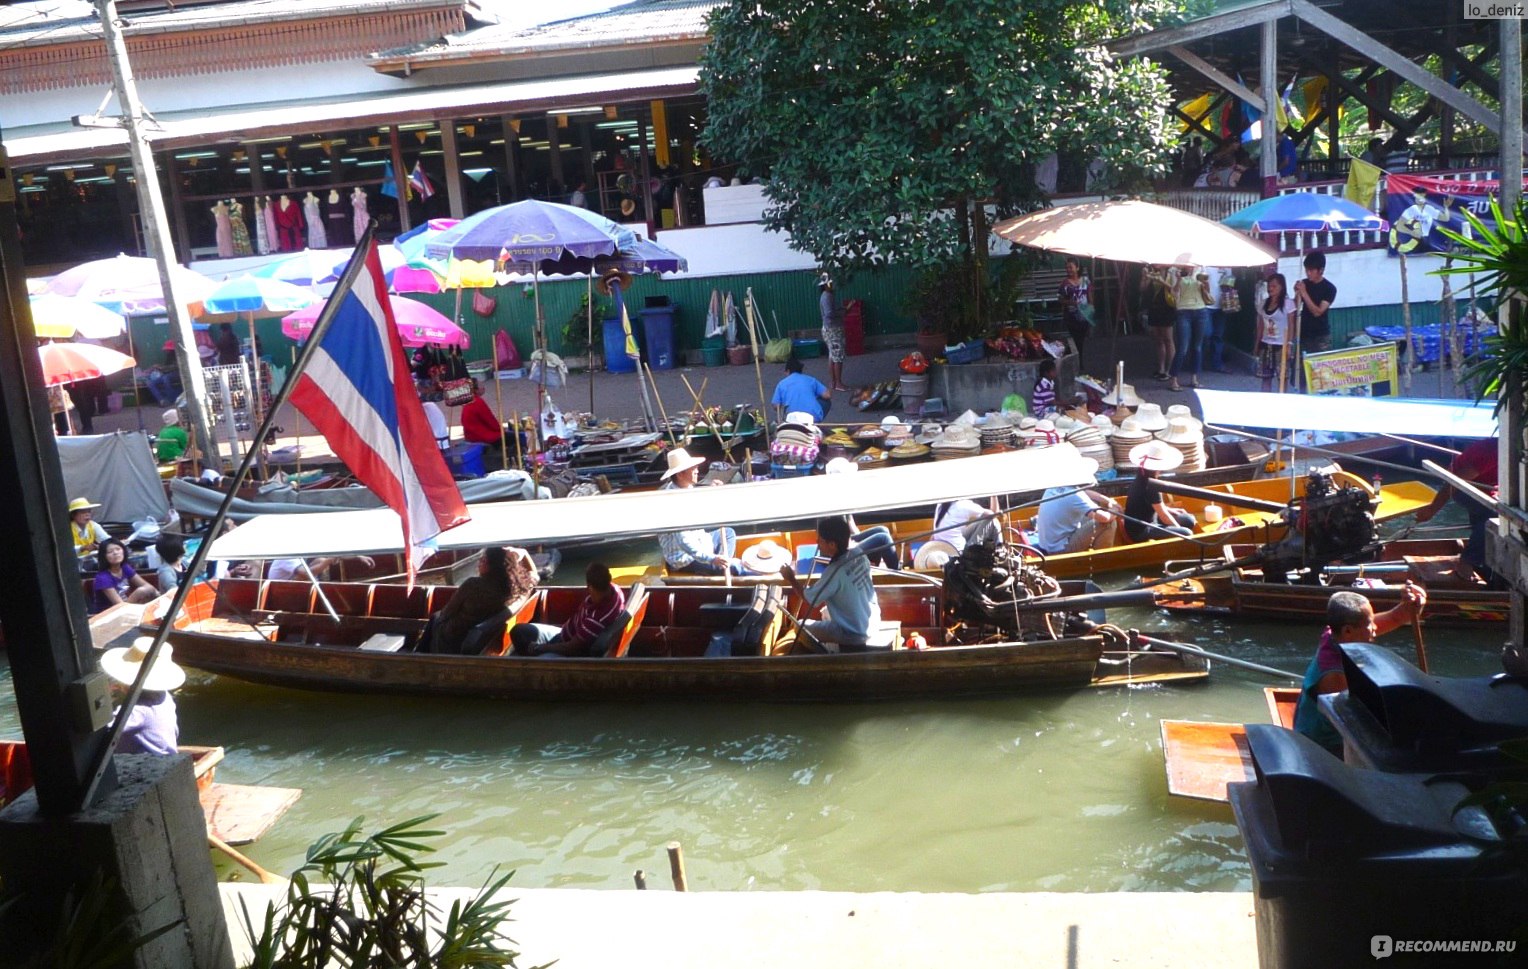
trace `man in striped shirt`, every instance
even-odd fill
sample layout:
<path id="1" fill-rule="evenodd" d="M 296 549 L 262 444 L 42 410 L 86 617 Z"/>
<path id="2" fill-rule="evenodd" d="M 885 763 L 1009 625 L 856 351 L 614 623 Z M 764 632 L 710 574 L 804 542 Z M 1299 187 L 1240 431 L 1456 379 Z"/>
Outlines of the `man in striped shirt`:
<path id="1" fill-rule="evenodd" d="M 510 629 L 514 655 L 535 656 L 587 656 L 593 641 L 621 615 L 625 605 L 625 592 L 614 584 L 608 567 L 601 563 L 590 563 L 586 571 L 587 595 L 571 616 L 561 627 L 539 623 L 521 623 Z"/>

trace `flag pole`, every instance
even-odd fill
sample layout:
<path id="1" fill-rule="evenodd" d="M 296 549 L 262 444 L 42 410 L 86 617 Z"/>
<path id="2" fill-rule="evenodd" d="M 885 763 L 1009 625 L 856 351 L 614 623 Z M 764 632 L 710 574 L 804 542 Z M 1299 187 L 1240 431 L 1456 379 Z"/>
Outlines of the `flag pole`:
<path id="1" fill-rule="evenodd" d="M 188 579 L 180 584 L 163 615 L 150 647 L 114 721 L 102 750 L 92 767 L 78 804 L 81 811 L 90 805 L 111 761 L 115 747 L 143 690 L 145 682 L 195 582 Z M 273 428 L 275 416 L 286 402 L 304 370 L 317 351 L 343 300 L 331 297 L 320 313 L 287 379 L 262 419 L 256 440 L 264 440 Z M 201 543 L 194 554 L 186 572 L 189 578 L 200 574 L 208 558 L 215 538 L 226 520 L 240 485 L 247 478 L 260 448 L 256 447 L 245 452 Z M 335 289 L 336 293 L 348 293 L 363 269 L 374 238 L 376 223 L 371 219 Z"/>

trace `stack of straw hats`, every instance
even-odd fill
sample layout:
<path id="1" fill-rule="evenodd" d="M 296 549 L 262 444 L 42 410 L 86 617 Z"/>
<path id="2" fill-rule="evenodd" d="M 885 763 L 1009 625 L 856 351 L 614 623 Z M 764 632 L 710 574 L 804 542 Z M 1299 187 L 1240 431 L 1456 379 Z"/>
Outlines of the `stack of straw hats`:
<path id="1" fill-rule="evenodd" d="M 1180 469 L 1184 472 L 1202 471 L 1207 466 L 1203 432 L 1197 421 L 1187 416 L 1175 416 L 1170 420 L 1167 428 L 1155 435 L 1157 439 L 1170 445 L 1182 453 L 1184 459 Z"/>
<path id="2" fill-rule="evenodd" d="M 1143 402 L 1136 392 L 1134 387 L 1130 384 L 1121 382 L 1118 386 L 1112 389 L 1102 397 L 1102 403 L 1112 407 L 1125 407 L 1136 408 L 1141 406 Z"/>
<path id="3" fill-rule="evenodd" d="M 799 465 L 815 463 L 819 453 L 821 444 L 821 429 L 813 423 L 788 419 L 797 415 L 793 414 L 777 428 L 771 446 L 771 455 L 778 463 Z"/>
<path id="4" fill-rule="evenodd" d="M 1132 448 L 1152 440 L 1152 434 L 1142 429 L 1135 417 L 1125 419 L 1115 431 L 1110 440 L 1115 465 L 1126 467 L 1133 466 L 1129 456 Z"/>
<path id="5" fill-rule="evenodd" d="M 1015 431 L 1013 423 L 1001 413 L 994 412 L 988 414 L 979 427 L 980 442 L 983 449 L 1005 449 L 1013 445 Z"/>
<path id="6" fill-rule="evenodd" d="M 886 466 L 889 462 L 888 453 L 877 447 L 872 446 L 861 452 L 853 458 L 856 464 L 863 468 L 877 468 Z"/>
<path id="7" fill-rule="evenodd" d="M 914 437 L 914 427 L 910 424 L 899 422 L 894 425 L 885 426 L 886 432 L 882 447 L 889 450 L 909 441 Z"/>
<path id="8" fill-rule="evenodd" d="M 916 440 L 909 440 L 888 451 L 892 464 L 912 463 L 927 460 L 931 454 L 930 447 Z"/>
<path id="9" fill-rule="evenodd" d="M 978 455 L 981 447 L 981 437 L 976 428 L 967 423 L 958 422 L 947 426 L 930 447 L 936 460 L 944 460 Z"/>
<path id="10" fill-rule="evenodd" d="M 882 445 L 889 429 L 874 424 L 858 428 L 853 435 L 856 441 L 861 447 Z"/>
<path id="11" fill-rule="evenodd" d="M 1114 465 L 1113 452 L 1108 438 L 1101 429 L 1091 424 L 1081 424 L 1066 434 L 1065 440 L 1074 445 L 1082 456 L 1094 459 L 1101 470 L 1112 469 Z"/>
<path id="12" fill-rule="evenodd" d="M 1140 429 L 1154 434 L 1159 431 L 1165 430 L 1168 425 L 1168 419 L 1164 414 L 1160 405 L 1152 402 L 1143 402 L 1136 410 L 1133 416 L 1138 424 Z"/>

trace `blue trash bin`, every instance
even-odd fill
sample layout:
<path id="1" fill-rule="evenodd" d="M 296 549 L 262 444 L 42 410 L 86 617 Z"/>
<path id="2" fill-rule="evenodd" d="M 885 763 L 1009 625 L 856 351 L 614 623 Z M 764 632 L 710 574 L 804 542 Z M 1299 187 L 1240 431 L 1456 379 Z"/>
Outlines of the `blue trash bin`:
<path id="1" fill-rule="evenodd" d="M 608 319 L 603 322 L 603 341 L 605 364 L 605 371 L 615 373 L 630 373 L 636 371 L 636 361 L 627 355 L 625 348 L 625 336 L 620 319 Z"/>
<path id="2" fill-rule="evenodd" d="M 674 345 L 674 318 L 677 307 L 671 304 L 662 306 L 645 308 L 641 312 L 645 341 L 645 358 L 652 370 L 667 370 L 676 367 L 677 357 Z"/>

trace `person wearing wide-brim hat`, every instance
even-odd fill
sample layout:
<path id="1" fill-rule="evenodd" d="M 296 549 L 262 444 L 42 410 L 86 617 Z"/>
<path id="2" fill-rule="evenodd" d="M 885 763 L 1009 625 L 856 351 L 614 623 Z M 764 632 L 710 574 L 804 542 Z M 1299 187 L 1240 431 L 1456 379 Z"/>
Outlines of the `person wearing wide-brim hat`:
<path id="1" fill-rule="evenodd" d="M 179 735 L 177 711 L 171 692 L 185 683 L 185 671 L 173 662 L 171 648 L 167 642 L 161 648 L 148 672 L 138 701 L 130 712 L 114 751 L 120 754 L 172 755 L 176 753 Z M 130 647 L 107 650 L 100 659 L 101 670 L 119 687 L 129 688 L 138 676 L 153 642 L 151 636 L 136 637 Z"/>
<path id="2" fill-rule="evenodd" d="M 669 572 L 707 575 L 748 574 L 747 570 L 734 555 L 737 534 L 731 526 L 715 529 L 688 529 L 662 534 L 658 540 Z M 667 469 L 662 476 L 662 490 L 693 488 L 698 484 L 700 467 L 706 463 L 704 458 L 692 456 L 683 448 L 673 448 L 666 454 Z"/>
<path id="3" fill-rule="evenodd" d="M 1162 472 L 1174 470 L 1183 463 L 1183 454 L 1171 445 L 1159 440 L 1152 440 L 1133 447 L 1129 454 L 1130 461 L 1138 470 L 1127 494 L 1125 506 L 1125 531 L 1131 541 L 1138 542 L 1175 535 L 1184 536 L 1191 535 L 1195 520 L 1192 514 L 1171 504 L 1169 498 L 1159 487 L 1156 476 Z"/>
<path id="4" fill-rule="evenodd" d="M 71 535 L 77 556 L 84 557 L 94 554 L 100 543 L 110 537 L 104 528 L 93 520 L 93 511 L 101 506 L 83 497 L 79 497 L 70 501 L 68 508 Z"/>

